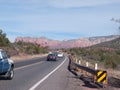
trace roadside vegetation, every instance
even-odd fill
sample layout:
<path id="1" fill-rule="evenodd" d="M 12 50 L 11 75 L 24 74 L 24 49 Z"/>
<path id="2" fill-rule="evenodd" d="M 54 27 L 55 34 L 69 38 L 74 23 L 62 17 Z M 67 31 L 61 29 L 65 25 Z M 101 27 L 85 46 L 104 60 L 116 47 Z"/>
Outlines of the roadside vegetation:
<path id="1" fill-rule="evenodd" d="M 6 33 L 2 32 L 4 31 L 0 29 L 0 49 L 4 49 L 7 53 L 8 55 L 12 56 L 22 54 L 27 54 L 31 55 L 38 54 L 44 54 L 48 52 L 48 47 L 43 47 L 36 44 L 21 42 L 15 43 L 11 43 L 7 37 Z"/>
<path id="2" fill-rule="evenodd" d="M 93 46 L 85 48 L 75 48 L 69 49 L 69 52 L 73 54 L 74 55 L 76 55 L 78 59 L 81 57 L 84 59 L 82 60 L 86 60 L 91 62 L 96 63 L 96 62 L 100 64 L 100 66 L 104 67 L 105 68 L 120 69 L 120 38 L 107 42 L 103 43 Z"/>
<path id="3" fill-rule="evenodd" d="M 0 49 L 4 49 L 8 54 L 9 55 L 16 55 L 17 53 L 14 46 L 13 45 L 9 40 L 7 37 L 6 33 L 4 33 L 0 28 Z"/>
<path id="4" fill-rule="evenodd" d="M 4 33 L 0 28 L 0 46 L 3 47 L 10 46 L 10 42 L 8 38 L 6 37 L 6 33 Z"/>
<path id="5" fill-rule="evenodd" d="M 14 45 L 18 51 L 19 52 L 21 52 L 32 55 L 37 54 L 44 54 L 48 52 L 48 47 L 43 47 L 36 44 L 29 43 L 21 42 L 21 41 L 14 44 Z"/>

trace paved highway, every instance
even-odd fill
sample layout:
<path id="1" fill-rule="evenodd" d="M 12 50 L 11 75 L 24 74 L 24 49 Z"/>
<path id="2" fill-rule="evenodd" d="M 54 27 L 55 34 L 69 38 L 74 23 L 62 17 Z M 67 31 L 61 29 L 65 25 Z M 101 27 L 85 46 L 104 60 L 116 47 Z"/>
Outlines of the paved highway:
<path id="1" fill-rule="evenodd" d="M 88 81 L 87 77 L 79 79 L 80 78 L 76 76 L 67 70 L 69 61 L 66 55 L 64 58 L 58 58 L 57 61 L 46 61 L 46 57 L 38 58 L 20 62 L 15 63 L 15 75 L 13 79 L 14 80 L 7 80 L 3 77 L 0 78 L 0 90 L 98 90 L 98 88 L 97 88 Z M 115 90 L 117 89 L 113 89 L 111 90 Z"/>
<path id="2" fill-rule="evenodd" d="M 21 62 L 15 63 L 15 75 L 13 79 L 14 80 L 7 80 L 3 77 L 0 78 L 0 90 L 28 90 L 36 83 L 40 80 L 41 80 L 52 71 L 63 62 L 64 59 L 65 61 L 65 58 L 61 58 L 61 60 L 59 57 L 58 61 L 52 61 L 50 62 L 46 61 L 46 57 L 42 57 L 44 58 L 38 58 L 34 60 L 32 60 Z"/>
<path id="3" fill-rule="evenodd" d="M 81 86 L 83 83 L 75 76 L 70 72 L 67 70 L 69 61 L 67 56 L 66 56 L 62 58 L 58 58 L 57 61 L 46 61 L 46 57 L 39 58 L 33 59 L 15 63 L 15 75 L 13 79 L 14 80 L 7 80 L 3 77 L 0 78 L 0 90 L 87 90 L 86 88 L 82 88 Z M 92 88 L 91 90 L 93 90 Z"/>

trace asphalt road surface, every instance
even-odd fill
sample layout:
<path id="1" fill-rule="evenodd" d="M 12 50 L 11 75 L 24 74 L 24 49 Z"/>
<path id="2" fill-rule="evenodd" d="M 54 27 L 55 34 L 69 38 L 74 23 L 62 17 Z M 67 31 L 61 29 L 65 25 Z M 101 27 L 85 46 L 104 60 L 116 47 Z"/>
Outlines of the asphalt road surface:
<path id="1" fill-rule="evenodd" d="M 13 80 L 7 80 L 3 77 L 0 78 L 0 90 L 29 90 L 29 88 L 30 88 L 37 82 L 42 79 L 52 71 L 58 66 L 60 66 L 58 65 L 62 63 L 65 58 L 60 58 L 56 61 L 52 61 L 50 62 L 46 61 L 46 57 L 42 57 L 44 58 L 38 58 L 34 60 L 29 60 L 21 62 L 15 63 L 15 69 L 14 73 L 15 73 Z"/>
<path id="2" fill-rule="evenodd" d="M 38 58 L 31 60 L 24 61 L 15 63 L 15 75 L 13 79 L 14 80 L 7 80 L 3 77 L 0 78 L 0 90 L 98 90 L 98 88 L 91 86 L 93 85 L 86 80 L 88 80 L 87 77 L 81 78 L 81 79 L 73 74 L 68 70 L 68 66 L 69 60 L 67 56 L 66 56 L 62 58 L 58 58 L 57 61 L 46 61 L 46 57 Z M 116 90 L 115 88 L 114 90 Z"/>

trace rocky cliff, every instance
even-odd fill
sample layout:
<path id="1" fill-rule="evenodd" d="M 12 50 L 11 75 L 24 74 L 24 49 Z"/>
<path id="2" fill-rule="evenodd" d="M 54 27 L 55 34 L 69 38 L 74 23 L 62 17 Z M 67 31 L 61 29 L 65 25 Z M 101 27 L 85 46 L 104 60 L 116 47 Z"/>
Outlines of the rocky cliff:
<path id="1" fill-rule="evenodd" d="M 112 35 L 110 36 L 105 36 L 95 37 L 83 38 L 68 40 L 64 40 L 62 41 L 49 39 L 45 37 L 36 38 L 28 37 L 17 37 L 15 40 L 15 42 L 20 42 L 18 41 L 33 43 L 37 44 L 41 46 L 47 46 L 51 48 L 66 48 L 81 47 L 87 47 L 93 45 L 98 44 L 102 42 L 109 41 L 117 38 L 120 37 L 116 35 Z"/>

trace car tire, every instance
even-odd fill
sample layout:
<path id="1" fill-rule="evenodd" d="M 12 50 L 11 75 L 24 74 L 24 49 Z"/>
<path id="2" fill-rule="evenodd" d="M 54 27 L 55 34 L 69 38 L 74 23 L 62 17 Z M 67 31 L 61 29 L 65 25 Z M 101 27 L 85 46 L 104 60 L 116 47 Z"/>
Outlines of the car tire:
<path id="1" fill-rule="evenodd" d="M 14 76 L 14 69 L 12 67 L 9 72 L 7 74 L 7 78 L 8 80 L 12 80 Z"/>

